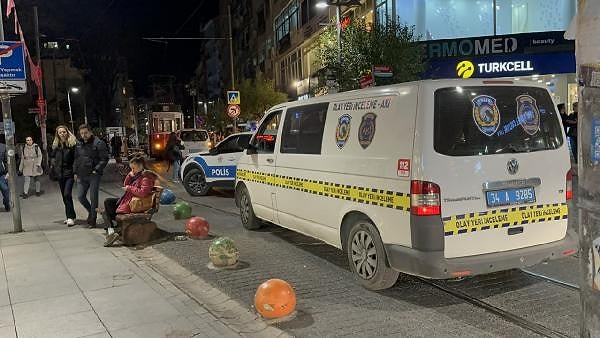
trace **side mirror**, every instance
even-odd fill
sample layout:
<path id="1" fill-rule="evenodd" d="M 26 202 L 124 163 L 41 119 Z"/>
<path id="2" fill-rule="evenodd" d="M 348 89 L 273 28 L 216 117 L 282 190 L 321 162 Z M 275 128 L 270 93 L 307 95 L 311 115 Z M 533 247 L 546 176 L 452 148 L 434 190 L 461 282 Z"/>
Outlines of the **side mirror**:
<path id="1" fill-rule="evenodd" d="M 248 144 L 246 152 L 249 155 L 253 155 L 258 153 L 258 150 L 256 146 L 252 144 Z"/>

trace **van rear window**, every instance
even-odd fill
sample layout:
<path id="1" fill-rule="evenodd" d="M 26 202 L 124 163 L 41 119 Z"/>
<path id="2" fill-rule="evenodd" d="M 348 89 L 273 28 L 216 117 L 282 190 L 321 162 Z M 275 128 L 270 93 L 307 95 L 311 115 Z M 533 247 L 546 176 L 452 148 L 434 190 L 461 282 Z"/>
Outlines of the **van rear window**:
<path id="1" fill-rule="evenodd" d="M 452 156 L 468 156 L 507 153 L 518 153 L 557 149 L 563 144 L 562 130 L 552 100 L 547 91 L 541 88 L 516 86 L 475 86 L 471 87 L 456 87 L 439 89 L 435 92 L 434 121 L 434 150 L 440 154 Z"/>

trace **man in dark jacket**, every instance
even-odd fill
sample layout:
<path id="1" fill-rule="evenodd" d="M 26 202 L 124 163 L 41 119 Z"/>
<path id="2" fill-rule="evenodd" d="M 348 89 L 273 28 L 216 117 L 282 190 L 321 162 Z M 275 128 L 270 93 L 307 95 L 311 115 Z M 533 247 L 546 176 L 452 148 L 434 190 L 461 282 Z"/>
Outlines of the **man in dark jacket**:
<path id="1" fill-rule="evenodd" d="M 99 185 L 103 171 L 107 164 L 109 158 L 107 146 L 104 142 L 93 135 L 91 127 L 85 124 L 79 127 L 79 133 L 82 139 L 76 144 L 75 155 L 74 172 L 79 183 L 78 200 L 88 212 L 87 222 L 90 228 L 96 227 L 96 222 L 99 193 Z M 90 192 L 90 201 L 88 201 L 87 196 L 88 189 Z"/>
<path id="2" fill-rule="evenodd" d="M 6 147 L 4 143 L 4 135 L 0 133 L 0 191 L 2 195 L 4 208 L 6 212 L 10 211 L 10 191 L 7 178 L 8 172 L 7 156 L 6 151 Z"/>

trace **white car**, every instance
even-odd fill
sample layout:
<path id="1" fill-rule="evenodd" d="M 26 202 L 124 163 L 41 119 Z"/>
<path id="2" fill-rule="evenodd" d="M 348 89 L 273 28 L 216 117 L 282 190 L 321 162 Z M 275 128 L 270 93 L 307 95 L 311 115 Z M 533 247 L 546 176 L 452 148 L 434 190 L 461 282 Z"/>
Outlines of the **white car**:
<path id="1" fill-rule="evenodd" d="M 246 149 L 252 135 L 249 131 L 230 135 L 207 152 L 189 154 L 182 164 L 179 175 L 187 192 L 192 196 L 204 196 L 214 187 L 233 188 L 235 183 L 237 161 Z"/>
<path id="2" fill-rule="evenodd" d="M 182 152 L 182 156 L 186 157 L 193 153 L 201 153 L 206 152 L 210 149 L 211 145 L 209 138 L 208 131 L 201 129 L 182 129 L 180 132 L 180 136 L 184 144 L 185 148 Z"/>

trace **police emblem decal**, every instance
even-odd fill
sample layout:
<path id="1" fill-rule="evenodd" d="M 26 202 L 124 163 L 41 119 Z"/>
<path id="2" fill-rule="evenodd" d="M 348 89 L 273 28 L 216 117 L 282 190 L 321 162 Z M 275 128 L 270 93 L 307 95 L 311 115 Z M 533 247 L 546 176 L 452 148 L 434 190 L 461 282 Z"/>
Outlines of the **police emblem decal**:
<path id="1" fill-rule="evenodd" d="M 516 98 L 517 104 L 517 118 L 520 124 L 526 133 L 532 136 L 538 132 L 540 128 L 540 112 L 537 106 L 536 101 L 532 96 L 528 95 L 521 95 Z"/>
<path id="2" fill-rule="evenodd" d="M 376 119 L 377 115 L 373 113 L 368 113 L 363 115 L 361 123 L 359 127 L 358 134 L 358 139 L 360 144 L 363 149 L 366 149 L 371 143 L 374 137 L 376 130 Z"/>
<path id="3" fill-rule="evenodd" d="M 336 144 L 339 149 L 342 149 L 346 143 L 350 135 L 351 126 L 350 122 L 352 117 L 348 114 L 344 114 L 339 117 L 337 126 L 336 127 L 336 132 L 335 136 Z"/>
<path id="4" fill-rule="evenodd" d="M 500 114 L 496 103 L 496 99 L 487 95 L 481 95 L 476 97 L 472 100 L 473 108 L 473 118 L 476 125 L 482 133 L 488 136 L 494 135 L 500 126 Z"/>

